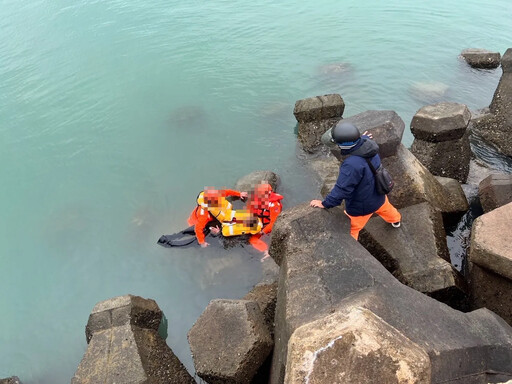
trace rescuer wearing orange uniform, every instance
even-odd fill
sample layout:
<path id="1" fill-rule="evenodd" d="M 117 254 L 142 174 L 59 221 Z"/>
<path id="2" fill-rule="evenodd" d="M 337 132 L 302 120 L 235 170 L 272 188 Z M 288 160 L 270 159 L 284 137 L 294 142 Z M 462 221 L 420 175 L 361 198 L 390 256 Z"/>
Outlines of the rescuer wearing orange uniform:
<path id="1" fill-rule="evenodd" d="M 261 239 L 262 235 L 270 233 L 276 220 L 282 209 L 281 201 L 284 197 L 280 194 L 274 193 L 270 184 L 260 184 L 257 185 L 248 202 L 247 207 L 250 212 L 254 214 L 262 220 L 263 228 L 260 233 L 252 235 L 249 240 L 249 243 L 256 249 L 264 253 L 263 260 L 269 257 L 268 248 L 267 244 Z"/>

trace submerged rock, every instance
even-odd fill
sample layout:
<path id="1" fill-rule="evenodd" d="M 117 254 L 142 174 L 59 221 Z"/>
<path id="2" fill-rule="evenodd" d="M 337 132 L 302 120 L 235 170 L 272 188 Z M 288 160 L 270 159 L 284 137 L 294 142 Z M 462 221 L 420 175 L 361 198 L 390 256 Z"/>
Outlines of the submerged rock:
<path id="1" fill-rule="evenodd" d="M 162 317 L 162 313 L 155 301 L 131 295 L 117 297 L 98 303 L 94 308 L 90 316 L 86 329 L 86 335 L 88 346 L 84 356 L 71 382 L 73 384 L 88 384 L 103 383 L 107 384 L 122 383 L 150 383 L 173 384 L 196 383 L 179 360 L 158 333 L 158 329 Z"/>
<path id="2" fill-rule="evenodd" d="M 20 380 L 17 376 L 13 376 L 9 378 L 0 379 L 0 384 L 22 384 Z"/>
<path id="3" fill-rule="evenodd" d="M 410 95 L 415 99 L 423 103 L 430 103 L 439 102 L 443 100 L 449 88 L 449 86 L 441 82 L 415 82 L 410 86 L 409 91 Z"/>
<path id="4" fill-rule="evenodd" d="M 479 69 L 492 69 L 497 68 L 500 64 L 501 56 L 499 52 L 494 52 L 483 49 L 473 48 L 469 48 L 471 49 L 466 49 L 461 52 L 461 56 L 471 67 Z"/>

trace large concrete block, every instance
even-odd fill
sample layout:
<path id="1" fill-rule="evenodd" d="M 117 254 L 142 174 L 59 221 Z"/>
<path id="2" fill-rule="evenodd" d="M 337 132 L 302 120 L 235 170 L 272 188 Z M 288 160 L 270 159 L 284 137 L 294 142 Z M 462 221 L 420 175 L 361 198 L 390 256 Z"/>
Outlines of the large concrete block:
<path id="1" fill-rule="evenodd" d="M 188 337 L 197 374 L 209 383 L 216 384 L 230 383 L 235 384 L 249 383 L 270 353 L 273 346 L 271 336 L 257 302 L 242 300 L 219 300 L 212 300 L 189 332 Z"/>
<path id="2" fill-rule="evenodd" d="M 304 123 L 329 119 L 338 119 L 342 117 L 344 111 L 345 103 L 340 94 L 329 94 L 327 95 L 319 96 L 303 99 L 296 101 L 293 113 L 299 123 Z"/>
<path id="3" fill-rule="evenodd" d="M 418 139 L 414 139 L 410 151 L 433 175 L 451 178 L 455 179 L 462 183 L 466 182 L 469 173 L 471 154 L 472 156 L 469 138 L 469 130 L 462 138 L 447 141 L 437 142 L 436 143 Z"/>
<path id="4" fill-rule="evenodd" d="M 493 69 L 499 67 L 500 63 L 501 56 L 499 52 L 494 52 L 483 49 L 473 48 L 469 48 L 471 49 L 466 49 L 461 52 L 461 55 L 464 59 L 471 67 L 479 69 Z"/>
<path id="5" fill-rule="evenodd" d="M 382 163 L 391 174 L 395 182 L 394 190 L 388 195 L 392 204 L 399 208 L 410 206 L 426 201 L 442 212 L 452 212 L 458 209 L 455 205 L 449 198 L 446 190 L 417 158 L 408 150 L 403 145 L 399 145 L 397 155 L 383 159 Z"/>
<path id="6" fill-rule="evenodd" d="M 89 319 L 87 336 L 89 345 L 72 379 L 71 384 L 90 384 L 103 383 L 108 384 L 123 383 L 144 384 L 148 383 L 161 384 L 191 384 L 195 382 L 182 364 L 158 333 L 155 326 L 158 328 L 162 314 L 155 301 L 146 299 L 137 296 L 127 295 L 100 302 L 96 305 Z"/>
<path id="7" fill-rule="evenodd" d="M 442 217 L 439 211 L 434 210 L 427 202 L 401 209 L 402 219 L 402 224 L 400 228 L 394 228 L 379 217 L 375 217 L 370 220 L 361 233 L 360 243 L 375 257 L 402 283 L 437 299 L 458 309 L 466 308 L 466 286 L 464 280 L 449 262 L 449 257 Z"/>
<path id="8" fill-rule="evenodd" d="M 477 218 L 473 223 L 471 241 L 471 248 L 469 256 L 471 262 L 499 274 L 508 279 L 512 279 L 512 248 L 510 245 L 510 228 L 512 221 L 512 202 Z"/>
<path id="9" fill-rule="evenodd" d="M 153 300 L 131 295 L 125 295 L 106 300 L 96 304 L 91 313 L 86 328 L 86 338 L 88 343 L 92 337 L 93 333 L 108 328 L 130 324 L 143 328 L 158 330 L 162 316 L 163 315 L 156 302 Z"/>
<path id="10" fill-rule="evenodd" d="M 464 134 L 471 118 L 471 114 L 466 105 L 457 103 L 440 103 L 426 106 L 419 109 L 414 116 L 411 122 L 411 131 L 415 138 L 426 141 L 437 142 L 460 139 Z"/>
<path id="11" fill-rule="evenodd" d="M 379 146 L 379 154 L 381 158 L 384 158 L 395 155 L 401 142 L 405 126 L 404 122 L 396 112 L 389 110 L 370 110 L 344 119 L 343 122 L 349 122 L 357 126 L 361 133 L 367 131 L 373 135 L 373 140 L 376 141 Z"/>
<path id="12" fill-rule="evenodd" d="M 479 195 L 481 204 L 484 212 L 489 212 L 499 207 L 512 202 L 512 175 L 508 174 L 498 174 L 494 173 L 482 180 L 479 185 Z"/>
<path id="13" fill-rule="evenodd" d="M 500 316 L 512 326 L 512 280 L 485 268 L 481 267 L 477 264 L 470 262 L 470 283 L 471 305 L 474 308 L 488 308 Z"/>
<path id="14" fill-rule="evenodd" d="M 484 306 L 500 315 L 512 325 L 512 250 L 509 237 L 512 220 L 512 202 L 481 216 L 474 221 L 472 230 L 470 250 L 468 257 L 470 262 L 470 285 L 474 307 Z"/>
<path id="15" fill-rule="evenodd" d="M 363 308 L 354 308 L 347 314 L 336 313 L 298 328 L 290 338 L 285 383 L 289 384 L 316 383 L 392 383 L 431 384 L 431 368 L 429 356 L 424 349 L 413 342 L 373 313 Z"/>

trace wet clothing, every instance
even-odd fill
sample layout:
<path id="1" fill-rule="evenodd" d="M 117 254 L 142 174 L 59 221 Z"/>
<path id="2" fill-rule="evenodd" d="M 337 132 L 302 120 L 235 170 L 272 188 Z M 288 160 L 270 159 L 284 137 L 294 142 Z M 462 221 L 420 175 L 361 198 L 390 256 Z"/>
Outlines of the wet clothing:
<path id="1" fill-rule="evenodd" d="M 205 236 L 204 231 L 210 221 L 214 220 L 216 218 L 210 213 L 206 204 L 202 202 L 203 199 L 202 198 L 203 192 L 201 192 L 198 198 L 201 203 L 193 210 L 188 219 L 188 224 L 192 226 L 193 224 L 195 227 L 195 233 L 199 244 L 203 244 L 205 241 Z M 235 190 L 219 190 L 220 207 L 224 204 L 225 198 L 229 196 L 240 197 L 240 192 Z M 215 211 L 216 216 L 220 216 L 224 217 L 225 213 L 217 212 L 218 208 L 216 206 Z M 231 206 L 229 203 L 229 210 L 231 213 Z"/>
<path id="2" fill-rule="evenodd" d="M 282 209 L 281 201 L 283 196 L 272 191 L 268 199 L 254 198 L 248 203 L 249 210 L 261 218 L 263 224 L 263 228 L 261 232 L 250 237 L 249 242 L 254 248 L 262 252 L 267 251 L 269 246 L 261 239 L 261 235 L 270 233 L 276 220 Z"/>
<path id="3" fill-rule="evenodd" d="M 338 178 L 334 187 L 326 198 L 321 203 L 326 209 L 340 205 L 345 199 L 345 212 L 351 220 L 351 234 L 357 241 L 359 232 L 369 220 L 374 212 L 381 216 L 386 222 L 393 223 L 401 221 L 401 214 L 390 204 L 386 195 L 382 195 L 377 192 L 375 184 L 375 177 L 366 160 L 369 159 L 376 170 L 380 165 L 381 161 L 378 152 L 379 148 L 377 143 L 370 139 L 366 136 L 362 136 L 360 142 L 352 148 L 347 150 L 341 150 L 342 155 L 349 155 L 341 164 Z"/>

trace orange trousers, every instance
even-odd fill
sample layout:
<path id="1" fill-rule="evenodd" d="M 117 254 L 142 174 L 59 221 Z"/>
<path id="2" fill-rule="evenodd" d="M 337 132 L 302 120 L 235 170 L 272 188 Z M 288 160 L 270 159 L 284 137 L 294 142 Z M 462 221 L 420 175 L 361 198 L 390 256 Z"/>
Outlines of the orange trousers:
<path id="1" fill-rule="evenodd" d="M 395 223 L 401 221 L 401 215 L 398 211 L 389 201 L 386 195 L 384 203 L 377 211 L 373 212 L 380 216 L 384 220 L 389 223 Z M 350 235 L 356 240 L 358 240 L 359 232 L 362 230 L 373 214 L 373 213 L 367 215 L 359 216 L 350 216 L 345 210 L 345 214 L 350 218 L 351 224 Z"/>

